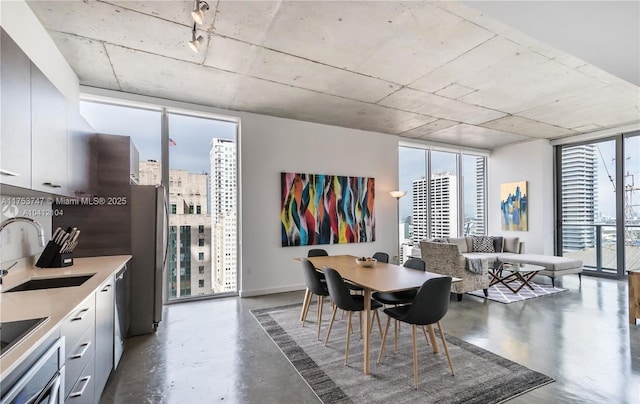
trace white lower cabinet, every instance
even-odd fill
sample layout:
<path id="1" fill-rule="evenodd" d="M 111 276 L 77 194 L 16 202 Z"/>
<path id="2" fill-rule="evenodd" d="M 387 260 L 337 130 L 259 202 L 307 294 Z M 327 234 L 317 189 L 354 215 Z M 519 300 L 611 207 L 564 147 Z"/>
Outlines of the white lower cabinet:
<path id="1" fill-rule="evenodd" d="M 101 393 L 105 386 L 113 368 L 114 330 L 115 296 L 115 277 L 112 275 L 108 280 L 103 283 L 96 293 L 96 336 L 95 355 L 96 359 L 95 378 L 96 394 Z"/>
<path id="2" fill-rule="evenodd" d="M 61 328 L 61 333 L 65 338 L 65 392 L 66 402 L 68 402 L 70 394 L 79 381 L 80 376 L 93 378 L 93 368 L 92 361 L 95 351 L 95 294 L 91 294 L 82 304 L 63 321 Z M 86 389 L 83 394 L 86 399 L 91 394 L 91 402 L 95 402 L 93 389 L 91 386 L 91 392 Z"/>
<path id="3" fill-rule="evenodd" d="M 95 355 L 92 355 L 89 361 L 81 373 L 76 382 L 68 393 L 69 393 L 64 403 L 85 404 L 93 404 L 99 401 L 100 396 L 96 394 L 95 387 L 95 379 L 94 375 L 95 361 Z"/>
<path id="4" fill-rule="evenodd" d="M 63 322 L 61 326 L 61 333 L 65 338 L 65 403 L 97 403 L 113 368 L 114 324 L 115 302 L 115 278 L 113 274 L 71 314 Z"/>

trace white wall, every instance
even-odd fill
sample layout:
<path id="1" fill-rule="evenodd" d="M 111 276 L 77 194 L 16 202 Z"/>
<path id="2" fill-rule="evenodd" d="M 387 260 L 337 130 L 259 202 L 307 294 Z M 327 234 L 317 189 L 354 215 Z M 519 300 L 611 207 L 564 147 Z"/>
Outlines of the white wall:
<path id="1" fill-rule="evenodd" d="M 495 149 L 488 158 L 488 235 L 517 236 L 525 243 L 525 253 L 532 253 L 550 255 L 554 255 L 554 188 L 553 165 L 553 149 L 548 140 L 538 140 Z M 500 185 L 505 182 L 528 181 L 528 218 L 529 230 L 525 232 L 501 231 L 500 189 Z"/>
<path id="2" fill-rule="evenodd" d="M 69 101 L 73 105 L 77 105 L 79 97 L 79 81 L 76 75 L 62 55 L 49 35 L 24 0 L 13 0 L 9 1 L 0 1 L 0 24 L 23 51 L 44 74 Z"/>
<path id="3" fill-rule="evenodd" d="M 376 241 L 370 243 L 340 244 L 317 246 L 325 249 L 332 255 L 336 254 L 371 255 L 377 251 L 385 251 L 392 257 L 397 255 L 397 227 L 395 215 L 395 201 L 388 192 L 397 188 L 398 174 L 398 138 L 393 136 L 252 114 L 242 114 L 241 128 L 242 188 L 242 214 L 243 218 L 242 235 L 242 296 L 262 294 L 303 288 L 304 282 L 300 267 L 292 258 L 305 256 L 309 247 L 281 247 L 280 224 L 280 172 L 293 172 L 375 177 L 375 201 Z"/>

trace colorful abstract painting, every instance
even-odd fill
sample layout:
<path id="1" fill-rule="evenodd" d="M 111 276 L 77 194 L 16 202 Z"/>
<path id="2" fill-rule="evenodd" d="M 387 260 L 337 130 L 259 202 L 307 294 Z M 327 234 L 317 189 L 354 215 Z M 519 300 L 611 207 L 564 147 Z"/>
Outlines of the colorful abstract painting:
<path id="1" fill-rule="evenodd" d="M 528 204 L 527 181 L 521 181 L 519 182 L 501 184 L 500 194 L 501 192 L 501 229 L 508 231 L 528 231 Z"/>
<path id="2" fill-rule="evenodd" d="M 374 212 L 375 182 L 374 178 L 342 176 L 315 174 L 281 173 L 281 230 L 282 246 L 298 246 L 324 244 L 370 242 L 375 241 L 375 217 Z"/>

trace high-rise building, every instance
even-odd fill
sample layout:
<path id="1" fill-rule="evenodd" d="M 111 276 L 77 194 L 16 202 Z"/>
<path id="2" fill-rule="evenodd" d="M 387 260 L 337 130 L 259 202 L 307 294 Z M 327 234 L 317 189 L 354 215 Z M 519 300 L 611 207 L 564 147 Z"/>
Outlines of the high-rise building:
<path id="1" fill-rule="evenodd" d="M 595 247 L 595 228 L 583 225 L 595 223 L 597 207 L 597 162 L 596 145 L 591 144 L 568 147 L 562 149 L 562 212 L 563 229 L 562 234 L 564 250 L 580 250 Z M 571 224 L 583 224 L 581 225 L 571 226 Z"/>
<path id="2" fill-rule="evenodd" d="M 427 210 L 428 206 L 427 201 L 428 196 L 426 178 L 422 178 L 418 180 L 414 180 L 412 185 L 413 195 L 413 208 L 412 212 L 413 228 L 413 234 L 412 238 L 415 244 L 429 236 L 429 225 L 428 221 L 430 221 L 430 237 L 437 238 L 456 237 L 458 230 L 458 204 L 457 179 L 455 175 L 449 173 L 433 174 L 430 183 L 429 189 L 430 209 L 427 217 Z"/>
<path id="3" fill-rule="evenodd" d="M 428 217 L 427 213 L 428 201 L 428 193 L 427 182 L 425 178 L 412 181 L 412 193 L 413 197 L 412 202 L 412 218 L 413 228 L 412 239 L 415 245 L 428 237 Z"/>
<path id="4" fill-rule="evenodd" d="M 431 205 L 430 209 L 431 231 L 431 237 L 440 238 L 456 237 L 458 232 L 458 204 L 457 177 L 449 173 L 443 173 L 441 174 L 434 174 L 431 179 L 431 193 L 430 197 Z"/>
<path id="5" fill-rule="evenodd" d="M 205 173 L 192 173 L 185 170 L 170 169 L 169 174 L 169 248 L 167 262 L 169 298 L 173 298 L 206 294 L 210 294 L 212 290 L 211 251 L 211 216 L 208 211 L 207 200 L 208 196 L 209 176 Z M 156 161 L 140 162 L 140 185 L 156 185 L 161 177 L 161 164 Z"/>
<path id="6" fill-rule="evenodd" d="M 237 288 L 237 198 L 236 143 L 230 140 L 213 138 L 211 142 L 210 149 L 211 173 L 211 203 L 212 221 L 214 229 L 212 248 L 213 261 L 214 265 L 213 288 L 215 293 L 226 292 L 235 292 Z"/>
<path id="7" fill-rule="evenodd" d="M 486 188 L 485 184 L 486 162 L 486 158 L 482 157 L 478 157 L 476 160 L 476 215 L 470 235 L 486 235 L 486 229 L 485 223 L 486 215 L 485 206 L 486 197 L 485 192 Z"/>

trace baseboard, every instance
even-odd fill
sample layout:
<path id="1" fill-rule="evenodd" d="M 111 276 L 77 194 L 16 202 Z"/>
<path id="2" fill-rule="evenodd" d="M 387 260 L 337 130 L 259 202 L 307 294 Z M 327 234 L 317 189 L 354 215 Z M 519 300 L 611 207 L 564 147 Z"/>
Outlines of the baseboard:
<path id="1" fill-rule="evenodd" d="M 292 285 L 281 287 L 260 289 L 250 290 L 244 290 L 239 292 L 239 296 L 242 298 L 259 296 L 272 294 L 281 293 L 304 290 L 307 287 L 303 284 L 299 285 Z"/>

